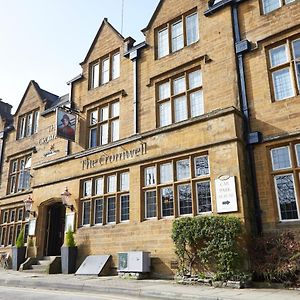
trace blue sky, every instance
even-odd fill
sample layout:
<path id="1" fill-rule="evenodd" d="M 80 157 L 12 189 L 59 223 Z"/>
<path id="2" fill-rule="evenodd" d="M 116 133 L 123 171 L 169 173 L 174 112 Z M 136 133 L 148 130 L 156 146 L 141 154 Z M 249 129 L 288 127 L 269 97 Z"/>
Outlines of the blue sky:
<path id="1" fill-rule="evenodd" d="M 35 80 L 42 88 L 59 95 L 68 93 L 67 81 L 78 75 L 81 71 L 79 64 L 84 58 L 101 24 L 103 18 L 107 17 L 109 21 L 117 30 L 121 31 L 122 0 L 0 0 L 0 98 L 14 106 L 13 111 L 15 111 L 21 99 L 30 80 Z M 157 5 L 160 0 L 124 0 L 124 14 L 123 37 L 131 36 L 139 42 L 144 40 L 141 30 L 147 25 Z"/>

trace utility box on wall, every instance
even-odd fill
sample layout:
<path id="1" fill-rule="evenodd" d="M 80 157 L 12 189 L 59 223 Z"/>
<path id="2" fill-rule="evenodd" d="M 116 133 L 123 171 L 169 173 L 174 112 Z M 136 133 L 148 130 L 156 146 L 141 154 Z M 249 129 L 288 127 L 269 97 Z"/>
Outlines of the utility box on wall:
<path id="1" fill-rule="evenodd" d="M 150 272 L 150 254 L 149 252 L 137 251 L 132 251 L 130 252 L 126 252 L 118 253 L 118 272 L 131 272 L 142 273 L 146 273 Z"/>

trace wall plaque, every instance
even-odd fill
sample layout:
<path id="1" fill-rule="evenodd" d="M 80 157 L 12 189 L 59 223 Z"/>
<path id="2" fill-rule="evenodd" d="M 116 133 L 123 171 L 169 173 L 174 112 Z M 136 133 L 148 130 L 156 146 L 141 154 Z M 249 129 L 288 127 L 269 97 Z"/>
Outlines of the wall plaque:
<path id="1" fill-rule="evenodd" d="M 36 222 L 36 218 L 32 219 L 29 220 L 28 233 L 29 236 L 35 236 Z"/>
<path id="2" fill-rule="evenodd" d="M 219 213 L 234 212 L 238 211 L 237 200 L 236 192 L 235 177 L 233 176 L 222 176 L 215 180 L 216 197 L 217 207 L 217 212 Z"/>
<path id="3" fill-rule="evenodd" d="M 74 228 L 75 214 L 74 212 L 70 213 L 66 213 L 65 220 L 65 231 L 66 233 L 69 229 L 70 228 L 72 232 L 74 232 Z"/>

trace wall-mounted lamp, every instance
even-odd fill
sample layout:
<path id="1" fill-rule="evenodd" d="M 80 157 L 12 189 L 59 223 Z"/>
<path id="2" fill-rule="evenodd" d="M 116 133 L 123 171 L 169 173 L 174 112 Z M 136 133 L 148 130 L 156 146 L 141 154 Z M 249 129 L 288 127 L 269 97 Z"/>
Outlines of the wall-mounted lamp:
<path id="1" fill-rule="evenodd" d="M 65 187 L 65 191 L 62 193 L 61 194 L 62 203 L 65 207 L 69 208 L 72 212 L 74 211 L 74 207 L 73 205 L 69 205 L 68 203 L 71 195 L 71 193 L 69 192 L 67 187 Z"/>
<path id="2" fill-rule="evenodd" d="M 26 212 L 30 212 L 28 213 L 30 214 L 34 217 L 36 217 L 36 213 L 35 211 L 31 211 L 33 203 L 34 202 L 31 196 L 32 195 L 28 195 L 28 196 L 24 201 L 25 208 Z"/>

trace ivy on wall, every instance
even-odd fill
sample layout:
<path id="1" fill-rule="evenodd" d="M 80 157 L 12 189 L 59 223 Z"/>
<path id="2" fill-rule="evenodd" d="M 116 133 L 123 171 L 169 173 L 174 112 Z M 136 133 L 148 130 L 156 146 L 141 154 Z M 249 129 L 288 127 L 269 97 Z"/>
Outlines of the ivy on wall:
<path id="1" fill-rule="evenodd" d="M 175 252 L 179 260 L 179 275 L 191 275 L 196 273 L 204 274 L 205 277 L 208 274 L 219 280 L 226 280 L 231 278 L 235 275 L 239 273 L 242 265 L 243 250 L 241 246 L 240 240 L 242 233 L 242 224 L 239 218 L 224 216 L 200 216 L 196 217 L 186 217 L 174 220 L 172 231 L 172 236 L 175 246 Z"/>

